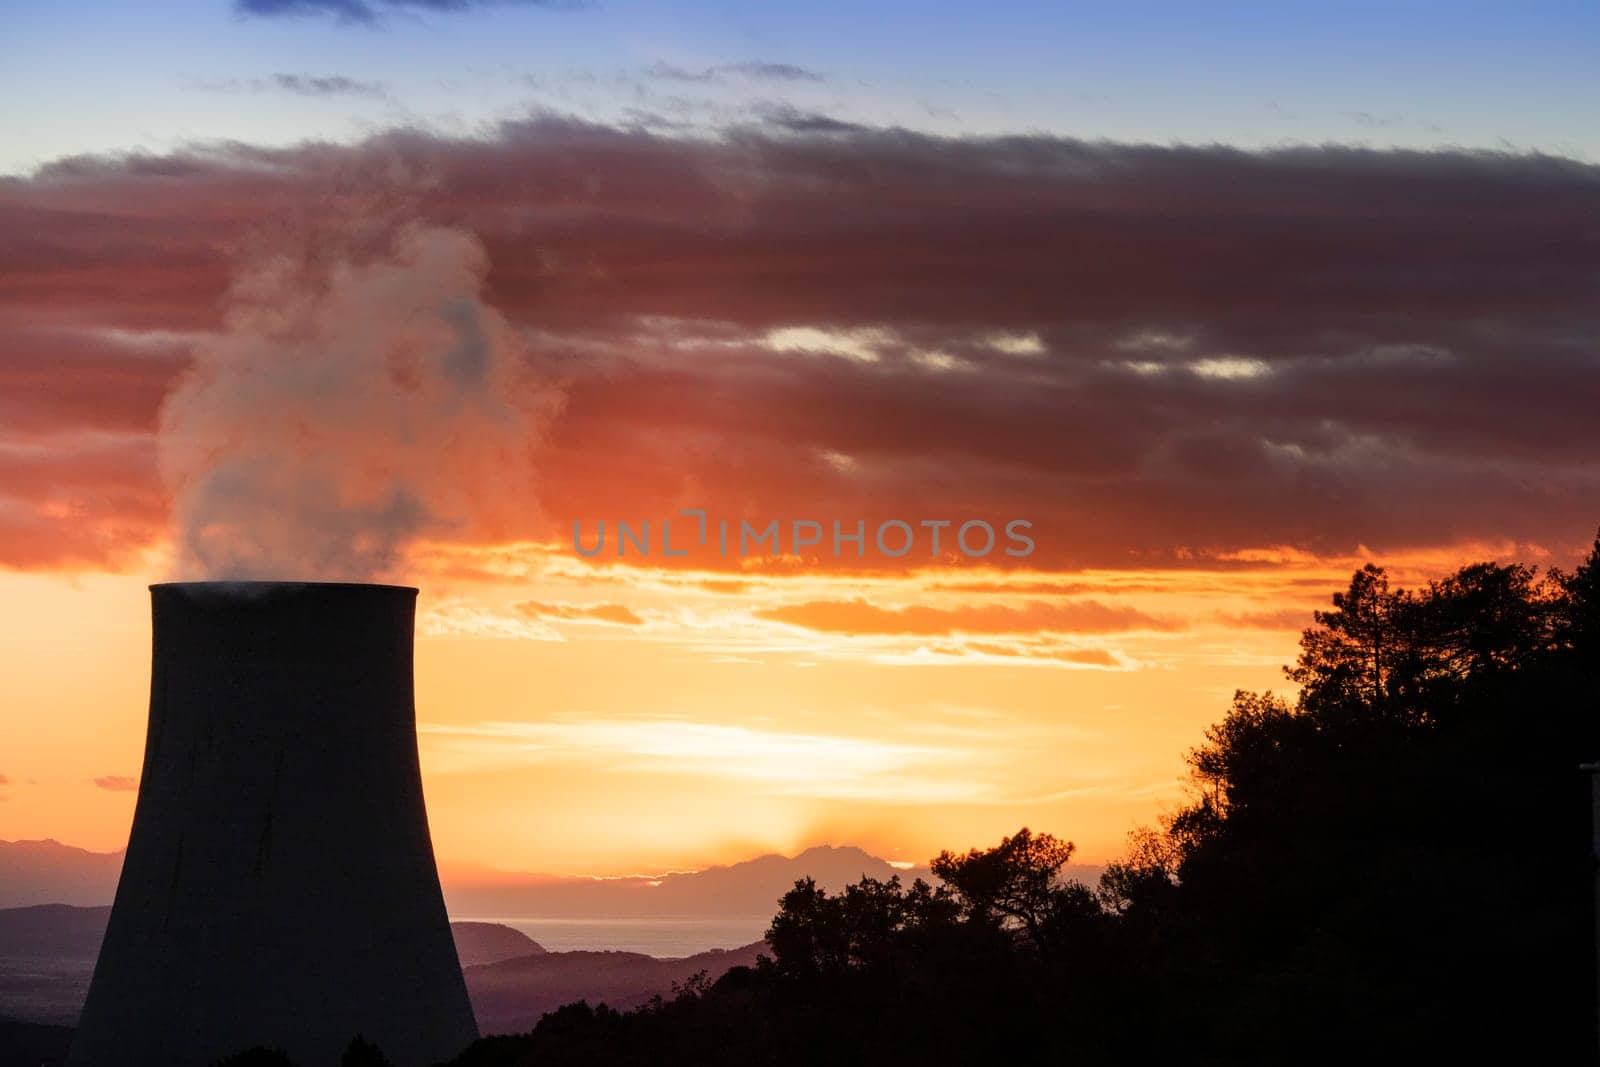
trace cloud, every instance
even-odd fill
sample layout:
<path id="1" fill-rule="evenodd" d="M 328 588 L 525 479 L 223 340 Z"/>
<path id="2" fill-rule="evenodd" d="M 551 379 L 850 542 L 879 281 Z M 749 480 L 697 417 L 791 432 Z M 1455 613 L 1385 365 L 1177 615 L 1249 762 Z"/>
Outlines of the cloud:
<path id="1" fill-rule="evenodd" d="M 560 603 L 545 603 L 534 601 L 522 601 L 513 605 L 514 609 L 527 617 L 543 620 L 589 622 L 625 626 L 641 626 L 644 620 L 628 607 L 617 603 L 572 604 Z"/>
<path id="2" fill-rule="evenodd" d="M 280 91 L 308 97 L 326 97 L 342 95 L 384 97 L 388 95 L 387 88 L 380 82 L 359 80 L 340 75 L 311 75 L 288 73 L 276 73 L 268 76 L 243 79 L 233 78 L 200 80 L 192 83 L 195 88 L 216 92 L 236 92 L 247 91 L 257 93 Z"/>
<path id="3" fill-rule="evenodd" d="M 1107 606 L 1093 600 L 1061 603 L 1031 602 L 1021 607 L 993 604 L 947 608 L 918 605 L 894 608 L 881 607 L 861 598 L 847 601 L 815 601 L 754 610 L 755 617 L 824 632 L 870 635 L 921 635 L 1037 633 L 1102 633 L 1135 630 L 1174 630 L 1181 625 L 1129 608 Z"/>
<path id="4" fill-rule="evenodd" d="M 973 779 L 969 769 L 983 760 L 967 746 L 822 733 L 784 731 L 678 718 L 635 716 L 589 716 L 542 722 L 489 722 L 456 726 L 424 726 L 419 729 L 430 748 L 443 751 L 434 765 L 457 769 L 567 762 L 596 764 L 622 774 L 680 774 L 730 779 L 747 789 L 783 795 L 914 803 L 968 800 L 987 794 L 991 786 Z"/>
<path id="5" fill-rule="evenodd" d="M 419 617 L 418 628 L 422 635 L 432 638 L 468 638 L 498 640 L 527 640 L 560 642 L 564 640 L 560 633 L 542 621 L 519 615 L 507 615 L 471 602 L 453 598 L 438 602 L 432 602 Z"/>
<path id="6" fill-rule="evenodd" d="M 0 561 L 13 568 L 34 569 L 93 567 L 116 569 L 136 562 L 143 550 L 160 540 L 166 527 L 167 505 L 155 481 L 155 450 L 152 436 L 79 430 L 32 441 L 0 440 Z"/>
<path id="7" fill-rule="evenodd" d="M 466 525 L 446 537 L 568 543 L 573 520 L 664 518 L 697 506 L 729 518 L 939 519 L 1031 520 L 1038 547 L 1028 569 L 1271 567 L 1256 551 L 1274 545 L 1311 559 L 1389 554 L 1463 543 L 1583 546 L 1593 535 L 1600 484 L 1600 354 L 1594 349 L 1600 166 L 1547 156 L 1457 151 L 1378 151 L 1334 146 L 1266 151 L 1089 143 L 1050 137 L 937 138 L 899 130 L 734 127 L 718 137 L 671 137 L 541 116 L 460 140 L 400 129 L 354 145 L 214 146 L 158 156 L 69 157 L 0 184 L 0 237 L 9 253 L 0 311 L 0 562 L 27 568 L 114 561 L 159 537 L 169 500 L 154 466 L 157 408 L 194 354 L 226 331 L 227 282 L 259 240 L 259 219 L 325 211 L 348 190 L 473 237 L 485 251 L 482 299 L 503 317 L 535 382 L 559 379 L 564 400 L 537 436 L 538 501 L 490 531 Z M 848 554 L 819 566 L 865 569 L 928 565 L 927 558 L 856 560 Z M 930 351 L 960 362 L 960 374 L 927 365 Z"/>
<path id="8" fill-rule="evenodd" d="M 116 792 L 128 792 L 137 791 L 138 787 L 137 779 L 125 776 L 101 776 L 93 779 L 93 784 L 100 789 Z"/>
<path id="9" fill-rule="evenodd" d="M 1289 631 L 1299 632 L 1312 624 L 1312 608 L 1238 613 L 1217 613 L 1216 620 L 1232 628 Z"/>
<path id="10" fill-rule="evenodd" d="M 381 96 L 387 93 L 382 83 L 354 79 L 340 75 L 320 76 L 278 73 L 271 76 L 268 82 L 277 88 L 300 95 L 309 96 L 358 95 Z"/>
<path id="11" fill-rule="evenodd" d="M 797 108 L 787 103 L 766 103 L 756 106 L 756 114 L 767 124 L 791 133 L 804 134 L 840 134 L 866 131 L 867 127 L 830 116 L 824 113 Z"/>
<path id="12" fill-rule="evenodd" d="M 650 77 L 673 81 L 713 83 L 735 78 L 757 81 L 784 82 L 820 82 L 825 80 L 821 74 L 792 64 L 769 62 L 744 62 L 691 69 L 663 62 L 658 62 L 645 69 L 645 73 Z"/>
<path id="13" fill-rule="evenodd" d="M 1063 663 L 1097 667 L 1116 668 L 1124 666 L 1123 662 L 1110 652 L 1102 649 L 1052 648 L 1040 648 L 997 644 L 992 642 L 968 642 L 961 646 L 964 651 L 987 656 L 1024 658 L 1032 660 L 1057 660 Z"/>
<path id="14" fill-rule="evenodd" d="M 449 13 L 516 4 L 556 9 L 567 9 L 584 6 L 584 0 L 235 0 L 235 10 L 242 15 L 262 17 L 301 16 L 330 16 L 342 22 L 374 24 L 384 15 L 406 10 Z"/>
<path id="15" fill-rule="evenodd" d="M 762 342 L 776 352 L 807 352 L 822 353 L 865 362 L 875 362 L 880 358 L 876 346 L 892 341 L 892 336 L 884 329 L 866 329 L 847 331 L 831 331 L 807 327 L 785 327 L 768 333 Z"/>

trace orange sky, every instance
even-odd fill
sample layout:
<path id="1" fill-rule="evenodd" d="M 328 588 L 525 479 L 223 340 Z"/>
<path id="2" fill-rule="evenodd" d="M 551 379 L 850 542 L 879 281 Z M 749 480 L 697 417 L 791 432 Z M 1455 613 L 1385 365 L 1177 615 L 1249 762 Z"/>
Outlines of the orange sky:
<path id="1" fill-rule="evenodd" d="M 144 729 L 149 641 L 146 583 L 172 576 L 379 578 L 420 586 L 417 703 L 431 821 L 442 860 L 556 872 L 655 872 L 821 843 L 857 844 L 899 861 L 993 841 L 1023 824 L 1075 839 L 1085 860 L 1104 860 L 1181 794 L 1184 756 L 1239 688 L 1281 688 L 1302 625 L 1369 558 L 1410 584 L 1479 558 L 1570 565 L 1589 544 L 1600 512 L 1600 381 L 1594 348 L 1594 165 L 1505 152 L 1117 145 L 1056 136 L 948 138 L 872 127 L 739 129 L 712 138 L 534 115 L 460 137 L 405 127 L 346 144 L 210 145 L 155 155 L 69 157 L 0 185 L 0 671 L 0 836 L 119 848 L 131 813 Z M 1030 520 L 1037 550 L 1029 557 L 782 558 L 580 559 L 569 546 L 573 522 L 663 520 L 695 506 L 732 520 Z"/>
<path id="2" fill-rule="evenodd" d="M 564 546 L 521 544 L 465 550 L 437 546 L 421 555 L 440 571 L 478 571 L 477 579 L 421 577 L 417 682 L 421 748 L 431 820 L 440 861 L 569 873 L 623 873 L 695 867 L 820 843 L 857 843 L 889 858 L 922 862 L 941 849 L 988 841 L 1025 823 L 1072 837 L 1089 861 L 1115 856 L 1127 831 L 1180 797 L 1183 753 L 1222 712 L 1234 687 L 1284 687 L 1278 667 L 1293 658 L 1299 627 L 1357 563 L 1272 553 L 1232 571 L 1001 573 L 950 562 L 898 577 L 746 576 L 735 592 L 705 592 L 697 586 L 726 587 L 727 575 L 583 564 Z M 0 616 L 0 652 L 8 666 L 8 710 L 0 720 L 0 752 L 6 753 L 0 838 L 54 837 L 97 850 L 121 847 L 135 794 L 107 786 L 139 774 L 148 681 L 148 581 L 153 574 L 13 574 L 0 575 L 0 597 L 18 609 Z M 847 633 L 767 620 L 772 608 L 826 602 L 932 609 L 912 633 Z M 1402 561 L 1394 573 L 1414 579 L 1468 558 L 1507 554 L 1511 546 L 1470 546 Z M 1083 614 L 1083 604 L 1131 611 L 1099 632 L 1066 632 L 1050 619 Z M 1110 669 L 1061 659 L 1062 649 L 1106 651 L 1116 663 Z"/>

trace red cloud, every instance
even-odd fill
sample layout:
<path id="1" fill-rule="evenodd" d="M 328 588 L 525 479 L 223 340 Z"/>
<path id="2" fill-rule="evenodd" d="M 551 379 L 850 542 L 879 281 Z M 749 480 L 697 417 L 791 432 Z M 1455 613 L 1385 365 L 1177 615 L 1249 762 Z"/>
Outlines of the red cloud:
<path id="1" fill-rule="evenodd" d="M 538 445 L 538 501 L 515 499 L 499 534 L 567 541 L 573 520 L 661 519 L 695 506 L 729 518 L 1032 520 L 1038 548 L 1027 567 L 1199 565 L 1244 547 L 1280 544 L 1327 555 L 1489 539 L 1572 545 L 1588 541 L 1600 486 L 1600 367 L 1593 346 L 1600 251 L 1588 235 L 1600 203 L 1600 168 L 1550 157 L 1311 148 L 1265 152 L 1088 144 L 1044 137 L 951 140 L 870 129 L 811 138 L 742 131 L 698 141 L 542 119 L 469 141 L 399 131 L 350 147 L 226 148 L 160 157 L 66 159 L 0 185 L 0 233 L 9 261 L 0 289 L 0 563 L 15 567 L 105 564 L 159 535 L 167 506 L 149 461 L 155 413 L 195 334 L 216 330 L 231 267 L 271 241 L 261 219 L 343 218 L 346 244 L 381 246 L 399 223 L 416 218 L 473 231 L 490 255 L 484 299 L 524 332 L 539 377 L 560 382 L 566 402 Z M 885 561 L 822 558 L 816 565 L 882 567 Z"/>

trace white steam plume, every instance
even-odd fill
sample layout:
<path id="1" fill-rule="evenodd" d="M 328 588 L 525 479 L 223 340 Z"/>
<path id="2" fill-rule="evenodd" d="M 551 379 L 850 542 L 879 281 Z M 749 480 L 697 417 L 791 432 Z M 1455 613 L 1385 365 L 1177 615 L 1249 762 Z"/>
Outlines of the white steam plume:
<path id="1" fill-rule="evenodd" d="M 532 507 L 532 447 L 554 395 L 530 379 L 514 328 L 481 297 L 488 257 L 474 235 L 451 228 L 412 226 L 399 230 L 386 254 L 373 258 L 338 257 L 320 264 L 291 256 L 274 257 L 241 274 L 231 289 L 224 333 L 195 352 L 194 365 L 163 404 L 158 455 L 163 476 L 173 495 L 175 570 L 181 578 L 348 580 L 393 579 L 403 571 L 407 548 L 419 538 L 482 538 L 511 529 Z"/>

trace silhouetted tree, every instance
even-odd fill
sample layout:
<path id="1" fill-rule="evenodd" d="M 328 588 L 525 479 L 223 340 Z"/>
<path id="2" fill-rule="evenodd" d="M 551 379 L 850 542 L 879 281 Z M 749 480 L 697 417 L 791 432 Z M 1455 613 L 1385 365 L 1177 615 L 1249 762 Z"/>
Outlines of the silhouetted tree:
<path id="1" fill-rule="evenodd" d="M 1415 591 L 1391 589 L 1383 570 L 1368 565 L 1303 635 L 1301 657 L 1287 673 L 1302 688 L 1293 706 L 1271 694 L 1238 693 L 1229 713 L 1190 755 L 1194 796 L 1143 849 L 1108 871 L 1101 891 L 1159 987 L 1188 982 L 1197 1012 L 1167 1047 L 1191 1043 L 1195 1025 L 1210 1033 L 1205 1043 L 1238 1058 L 1304 1057 L 1303 1034 L 1322 1033 L 1315 1055 L 1332 1059 L 1378 1043 L 1397 1051 L 1521 1049 L 1552 1040 L 1586 1050 L 1592 1041 L 1590 921 L 1585 893 L 1587 812 L 1575 763 L 1600 749 L 1593 681 L 1600 659 L 1574 656 L 1597 616 L 1587 595 L 1596 564 L 1593 556 L 1573 577 L 1496 564 L 1475 564 Z M 1232 1023 L 1249 1016 L 1249 1033 Z"/>
<path id="2" fill-rule="evenodd" d="M 931 861 L 931 871 L 952 891 L 967 922 L 996 924 L 1017 934 L 1028 947 L 1047 955 L 1075 936 L 1085 936 L 1102 909 L 1097 896 L 1083 883 L 1062 879 L 1061 872 L 1075 851 L 1075 845 L 1048 834 L 1035 834 L 1025 827 L 990 849 L 970 849 L 964 856 L 945 851 Z"/>
<path id="3" fill-rule="evenodd" d="M 214 1067 L 295 1067 L 294 1062 L 281 1050 L 262 1047 L 253 1047 L 217 1061 Z"/>
<path id="4" fill-rule="evenodd" d="M 377 1044 L 366 1041 L 362 1035 L 356 1034 L 341 1057 L 341 1067 L 393 1067 Z"/>
<path id="5" fill-rule="evenodd" d="M 942 886 L 935 889 L 919 878 L 906 891 L 896 875 L 885 881 L 865 877 L 836 896 L 830 896 L 810 878 L 801 879 L 779 900 L 779 910 L 765 936 L 781 973 L 794 977 L 835 975 L 849 969 L 882 963 L 895 952 L 902 935 L 949 925 L 955 921 L 960 910 L 950 889 Z"/>

